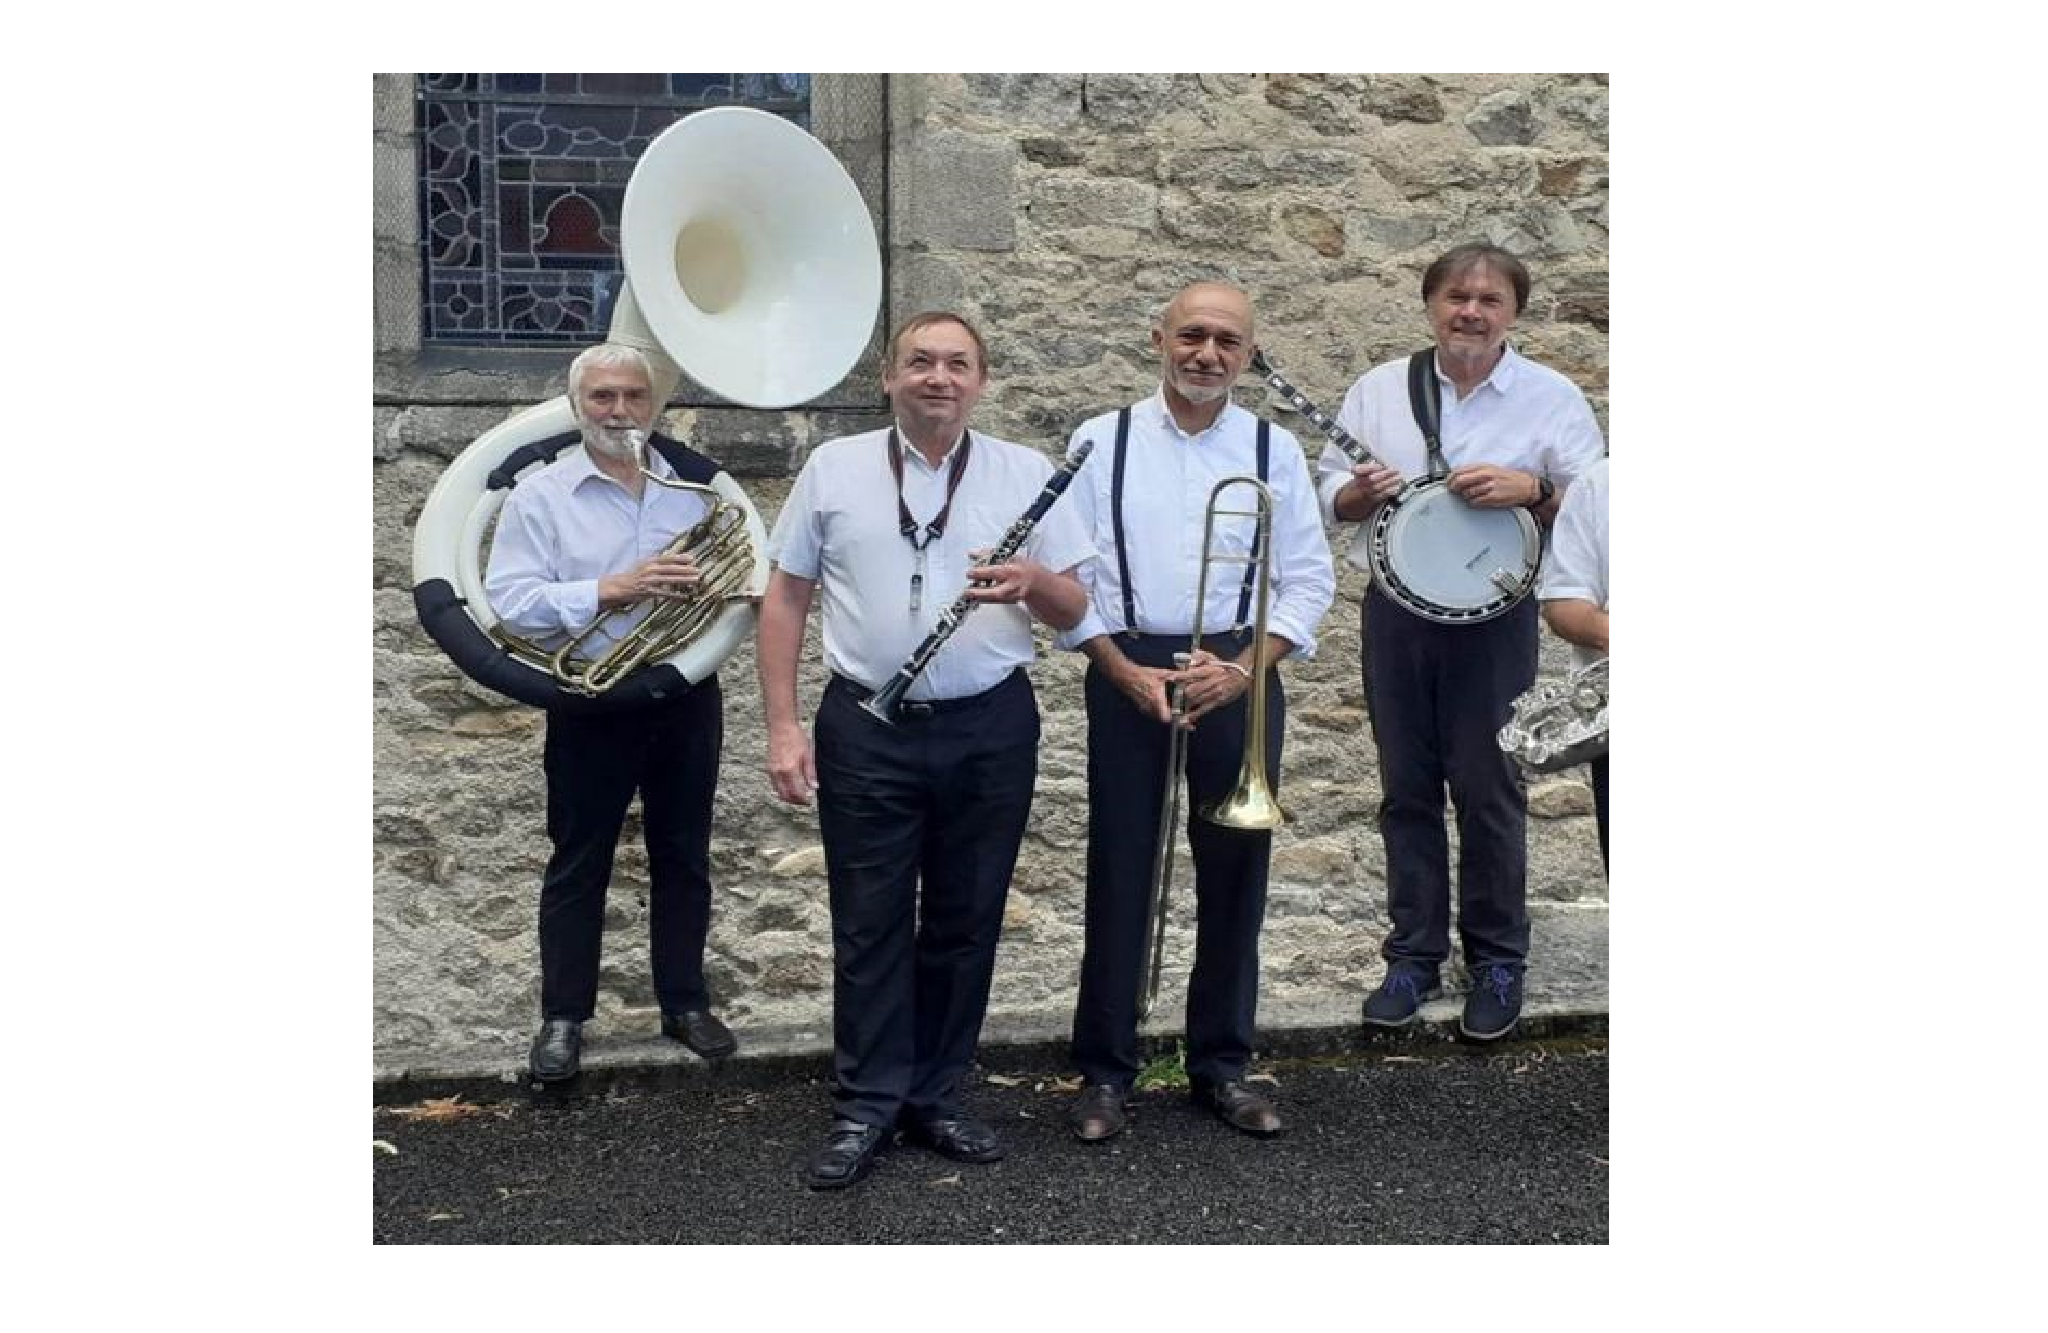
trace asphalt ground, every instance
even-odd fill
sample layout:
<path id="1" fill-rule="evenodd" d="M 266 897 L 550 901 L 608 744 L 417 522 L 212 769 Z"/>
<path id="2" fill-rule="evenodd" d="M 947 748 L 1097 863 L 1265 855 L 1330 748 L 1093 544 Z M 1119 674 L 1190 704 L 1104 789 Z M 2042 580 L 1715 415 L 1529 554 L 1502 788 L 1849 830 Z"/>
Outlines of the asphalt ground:
<path id="1" fill-rule="evenodd" d="M 1474 1048 L 1430 1039 L 1353 1037 L 1347 1049 L 1263 1059 L 1255 1070 L 1287 1116 L 1288 1133 L 1260 1141 L 1227 1128 L 1170 1086 L 1139 1092 L 1130 1130 L 1104 1145 L 1082 1145 L 1066 1131 L 1063 1111 L 1074 1087 L 1053 1050 L 986 1051 L 970 1078 L 969 1105 L 1004 1136 L 1010 1155 L 994 1165 L 963 1165 L 909 1144 L 890 1148 L 868 1179 L 844 1191 L 811 1191 L 798 1175 L 830 1119 L 826 1060 L 732 1061 L 651 1075 L 589 1074 L 565 1092 L 501 1084 L 385 1088 L 374 1112 L 374 1238 L 378 1243 L 1110 1244 L 1594 1243 L 1608 1241 L 1608 1060 L 1604 1029 Z"/>

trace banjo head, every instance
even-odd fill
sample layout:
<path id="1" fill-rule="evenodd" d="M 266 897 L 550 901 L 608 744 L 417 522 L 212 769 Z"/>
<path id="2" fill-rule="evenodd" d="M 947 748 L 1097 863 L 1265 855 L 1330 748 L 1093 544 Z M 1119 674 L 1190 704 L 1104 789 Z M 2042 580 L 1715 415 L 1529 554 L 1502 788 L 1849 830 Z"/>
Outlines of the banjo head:
<path id="1" fill-rule="evenodd" d="M 1417 485 L 1382 512 L 1376 524 L 1371 553 L 1374 572 L 1391 598 L 1426 618 L 1450 623 L 1491 619 L 1520 601 L 1533 585 L 1541 550 L 1540 530 L 1525 509 L 1480 509 L 1466 504 L 1439 479 Z"/>

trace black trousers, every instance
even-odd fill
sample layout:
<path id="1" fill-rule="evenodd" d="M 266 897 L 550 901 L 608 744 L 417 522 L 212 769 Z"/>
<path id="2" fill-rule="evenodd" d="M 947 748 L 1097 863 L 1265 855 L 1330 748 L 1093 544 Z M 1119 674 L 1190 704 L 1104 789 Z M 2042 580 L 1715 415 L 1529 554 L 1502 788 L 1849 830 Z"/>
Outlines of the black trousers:
<path id="1" fill-rule="evenodd" d="M 1171 739 L 1169 727 L 1146 716 L 1091 665 L 1086 675 L 1089 813 L 1084 953 L 1072 1035 L 1073 1059 L 1085 1082 L 1128 1087 L 1139 1071 L 1138 1005 L 1148 963 L 1153 871 Z M 1199 1085 L 1241 1079 L 1252 1057 L 1259 964 L 1258 943 L 1267 891 L 1272 834 L 1223 828 L 1193 813 L 1233 790 L 1242 764 L 1250 691 L 1232 705 L 1202 718 L 1189 736 L 1183 814 L 1195 867 L 1196 953 L 1188 988 L 1185 1020 L 1187 1073 Z M 1276 792 L 1286 709 L 1277 671 L 1268 671 L 1266 776 Z M 1119 636 L 1116 643 L 1135 663 L 1170 668 L 1174 652 L 1187 649 L 1187 638 Z M 1226 658 L 1243 649 L 1246 637 L 1211 636 L 1209 650 Z"/>
<path id="2" fill-rule="evenodd" d="M 722 695 L 716 676 L 654 707 L 593 716 L 548 713 L 544 757 L 547 786 L 547 830 L 554 848 L 543 881 L 539 912 L 543 1017 L 587 1021 L 595 1010 L 605 904 L 617 843 L 632 796 L 641 794 L 650 883 L 650 953 L 655 994 L 665 1014 L 708 1005 L 702 963 L 710 916 L 709 838 L 722 743 Z"/>
<path id="3" fill-rule="evenodd" d="M 1453 802 L 1459 834 L 1458 925 L 1467 966 L 1524 966 L 1530 941 L 1526 895 L 1526 788 L 1522 772 L 1495 740 L 1517 696 L 1534 682 L 1537 658 L 1537 602 L 1531 597 L 1496 619 L 1476 624 L 1443 625 L 1426 620 L 1391 602 L 1374 584 L 1362 603 L 1362 664 L 1365 697 L 1377 746 L 1383 791 L 1378 818 L 1387 858 L 1388 906 L 1393 930 L 1382 948 L 1387 961 L 1435 969 L 1449 957 L 1450 873 L 1444 794 Z"/>
<path id="4" fill-rule="evenodd" d="M 1031 806 L 1040 716 L 1028 678 L 1020 671 L 984 694 L 926 707 L 911 704 L 893 727 L 859 709 L 865 691 L 836 676 L 825 690 L 814 724 L 820 824 L 827 864 L 833 930 L 835 1115 L 877 1126 L 961 1114 L 961 1080 L 973 1056 L 984 1016 L 1007 893 Z"/>

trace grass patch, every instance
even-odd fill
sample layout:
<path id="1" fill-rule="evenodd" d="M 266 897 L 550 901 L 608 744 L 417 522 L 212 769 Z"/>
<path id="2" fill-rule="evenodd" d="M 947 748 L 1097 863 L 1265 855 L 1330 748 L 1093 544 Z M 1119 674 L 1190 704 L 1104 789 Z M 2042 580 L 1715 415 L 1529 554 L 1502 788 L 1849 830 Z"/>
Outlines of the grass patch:
<path id="1" fill-rule="evenodd" d="M 1176 1041 L 1173 1051 L 1155 1056 L 1137 1075 L 1134 1086 L 1138 1092 L 1160 1089 L 1173 1090 L 1186 1090 L 1190 1085 L 1184 1062 L 1185 1054 L 1184 1043 Z"/>

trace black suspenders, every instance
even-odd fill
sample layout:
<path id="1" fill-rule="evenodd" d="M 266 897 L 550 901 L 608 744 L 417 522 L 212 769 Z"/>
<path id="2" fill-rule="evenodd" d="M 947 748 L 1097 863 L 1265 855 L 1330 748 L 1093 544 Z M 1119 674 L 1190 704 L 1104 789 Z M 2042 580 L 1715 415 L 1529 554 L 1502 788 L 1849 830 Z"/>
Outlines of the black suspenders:
<path id="1" fill-rule="evenodd" d="M 1112 515 L 1124 616 L 1124 633 L 1135 633 L 1137 619 L 1126 544 L 1122 507 L 1127 446 L 1132 409 L 1125 407 L 1118 414 L 1112 477 Z M 1254 545 L 1247 563 L 1234 629 L 1241 629 L 1246 625 L 1258 567 L 1262 554 L 1255 534 Z M 1269 478 L 1270 423 L 1262 418 L 1257 423 L 1256 446 L 1256 468 L 1258 480 L 1265 484 Z"/>
<path id="2" fill-rule="evenodd" d="M 1117 553 L 1124 614 L 1124 629 L 1126 633 L 1136 632 L 1135 607 L 1127 555 L 1122 510 L 1122 503 L 1127 442 L 1132 411 L 1127 405 L 1118 414 L 1114 453 L 1112 492 L 1112 514 Z"/>

